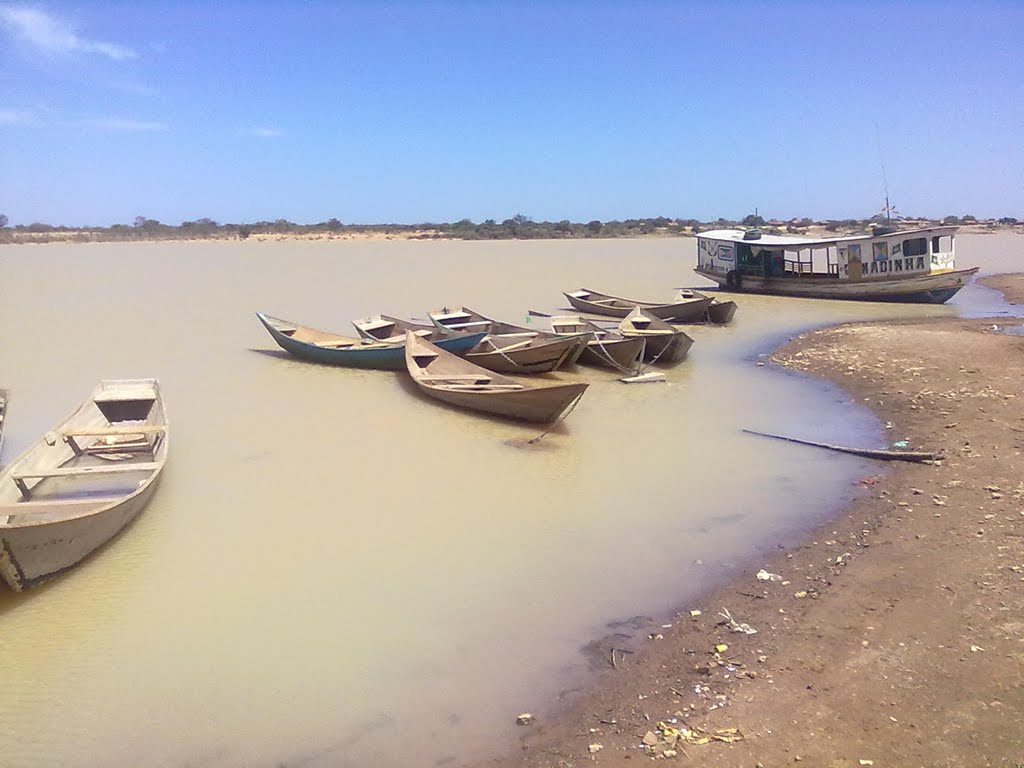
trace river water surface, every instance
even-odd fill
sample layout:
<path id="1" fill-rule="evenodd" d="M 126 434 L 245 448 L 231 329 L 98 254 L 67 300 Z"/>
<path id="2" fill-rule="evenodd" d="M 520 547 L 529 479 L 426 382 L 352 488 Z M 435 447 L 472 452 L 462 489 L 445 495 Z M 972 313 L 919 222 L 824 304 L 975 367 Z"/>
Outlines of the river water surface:
<path id="1" fill-rule="evenodd" d="M 172 425 L 169 461 L 154 501 L 126 533 L 68 574 L 23 595 L 0 591 L 0 643 L 4 659 L 0 701 L 0 765 L 8 766 L 422 766 L 483 756 L 511 745 L 518 712 L 545 713 L 558 691 L 586 682 L 585 644 L 634 615 L 662 616 L 836 512 L 861 476 L 879 471 L 861 460 L 743 434 L 745 428 L 878 448 L 900 438 L 840 391 L 815 380 L 756 365 L 760 355 L 805 328 L 849 320 L 1005 312 L 997 293 L 970 285 L 949 306 L 908 306 L 740 296 L 737 317 L 729 327 L 694 327 L 689 359 L 666 370 L 668 383 L 626 386 L 610 371 L 582 368 L 545 377 L 592 384 L 578 407 L 534 448 L 521 447 L 539 428 L 473 415 L 421 398 L 398 373 L 338 369 L 302 363 L 281 355 L 253 315 L 256 310 L 350 335 L 349 320 L 376 312 L 420 317 L 430 308 L 463 304 L 508 321 L 524 321 L 528 308 L 550 311 L 565 305 L 559 292 L 583 286 L 628 296 L 668 299 L 676 285 L 700 286 L 691 239 L 492 243 L 368 241 L 107 244 L 0 246 L 0 384 L 12 389 L 3 461 L 9 461 L 74 407 L 100 378 L 159 377 Z M 1024 237 L 959 236 L 959 264 L 994 272 L 1024 270 Z"/>

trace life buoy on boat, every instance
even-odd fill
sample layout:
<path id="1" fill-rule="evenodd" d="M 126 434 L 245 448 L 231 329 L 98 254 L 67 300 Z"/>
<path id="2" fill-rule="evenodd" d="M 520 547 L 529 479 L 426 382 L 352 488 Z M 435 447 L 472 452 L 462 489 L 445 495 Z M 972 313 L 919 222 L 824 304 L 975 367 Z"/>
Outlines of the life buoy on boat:
<path id="1" fill-rule="evenodd" d="M 741 282 L 740 276 L 738 270 L 732 270 L 726 273 L 726 287 L 739 291 Z"/>

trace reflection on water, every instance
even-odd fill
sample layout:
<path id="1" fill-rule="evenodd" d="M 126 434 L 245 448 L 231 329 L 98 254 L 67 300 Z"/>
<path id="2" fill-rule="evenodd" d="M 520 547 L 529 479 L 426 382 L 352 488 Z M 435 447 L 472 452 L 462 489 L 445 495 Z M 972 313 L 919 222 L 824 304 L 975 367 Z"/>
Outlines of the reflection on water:
<path id="1" fill-rule="evenodd" d="M 753 364 L 771 347 L 805 328 L 842 320 L 948 315 L 994 300 L 971 285 L 949 306 L 931 308 L 744 296 L 731 327 L 694 327 L 690 358 L 667 372 L 668 383 L 626 386 L 611 371 L 585 368 L 546 376 L 549 380 L 583 379 L 592 385 L 576 410 L 536 447 L 522 447 L 539 429 L 446 408 L 414 395 L 398 373 L 323 368 L 281 356 L 252 314 L 258 310 L 348 334 L 348 320 L 379 312 L 419 316 L 436 306 L 464 304 L 510 321 L 526 321 L 526 309 L 556 310 L 563 291 L 583 286 L 639 297 L 668 297 L 677 285 L 695 285 L 693 240 L 475 243 L 325 242 L 11 246 L 0 247 L 0 383 L 12 389 L 5 458 L 10 459 L 72 408 L 100 378 L 157 376 L 162 382 L 174 435 L 172 454 L 154 502 L 125 534 L 79 568 L 27 595 L 0 593 L 0 629 L 6 661 L 0 695 L 0 753 L 4 766 L 422 765 L 501 748 L 511 740 L 516 713 L 542 710 L 554 693 L 587 674 L 581 647 L 622 617 L 664 612 L 831 514 L 859 477 L 879 470 L 861 460 L 741 434 L 744 427 L 840 443 L 879 446 L 891 438 L 860 405 L 824 383 Z M 1017 269 L 1024 237 L 960 237 L 960 263 L 997 271 Z"/>

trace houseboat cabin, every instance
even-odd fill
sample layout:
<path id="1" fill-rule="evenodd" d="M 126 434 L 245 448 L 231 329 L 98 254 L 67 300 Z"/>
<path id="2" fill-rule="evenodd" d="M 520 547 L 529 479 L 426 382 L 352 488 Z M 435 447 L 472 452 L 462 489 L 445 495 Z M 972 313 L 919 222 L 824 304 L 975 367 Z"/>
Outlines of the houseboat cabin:
<path id="1" fill-rule="evenodd" d="M 758 230 L 717 230 L 697 234 L 697 273 L 714 281 L 727 290 L 821 298 L 934 303 L 944 303 L 963 287 L 978 267 L 956 271 L 954 264 L 954 236 L 957 228 L 952 225 L 902 230 L 878 226 L 872 232 L 821 239 L 763 233 Z"/>

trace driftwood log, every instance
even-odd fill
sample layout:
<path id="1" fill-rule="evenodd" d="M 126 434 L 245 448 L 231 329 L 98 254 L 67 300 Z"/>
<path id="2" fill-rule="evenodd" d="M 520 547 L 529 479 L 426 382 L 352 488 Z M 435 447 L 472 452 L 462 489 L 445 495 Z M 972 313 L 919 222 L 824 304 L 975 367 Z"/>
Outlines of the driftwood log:
<path id="1" fill-rule="evenodd" d="M 940 458 L 940 454 L 932 452 L 916 451 L 899 451 L 879 449 L 866 449 L 843 446 L 760 432 L 748 429 L 742 429 L 745 433 L 782 440 L 799 444 L 822 448 L 868 458 L 890 461 L 898 461 L 919 462 L 933 461 Z"/>

